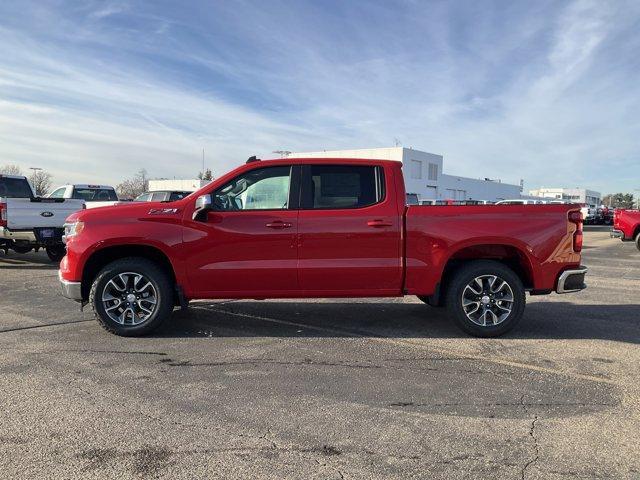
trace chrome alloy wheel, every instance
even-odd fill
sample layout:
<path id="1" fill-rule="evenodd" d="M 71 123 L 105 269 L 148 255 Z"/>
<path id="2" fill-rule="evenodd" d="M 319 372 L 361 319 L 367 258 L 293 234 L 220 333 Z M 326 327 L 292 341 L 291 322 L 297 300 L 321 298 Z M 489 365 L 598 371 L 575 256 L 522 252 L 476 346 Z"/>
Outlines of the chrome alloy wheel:
<path id="1" fill-rule="evenodd" d="M 133 326 L 141 324 L 150 318 L 156 310 L 158 299 L 157 291 L 150 280 L 140 273 L 130 272 L 124 272 L 116 275 L 107 282 L 102 293 L 102 304 L 105 311 L 111 320 L 122 325 Z"/>
<path id="2" fill-rule="evenodd" d="M 514 295 L 512 289 L 506 281 L 495 275 L 482 275 L 475 278 L 465 286 L 462 295 L 462 304 L 463 310 L 468 319 L 479 326 L 494 326 L 503 322 L 511 314 L 514 304 Z"/>

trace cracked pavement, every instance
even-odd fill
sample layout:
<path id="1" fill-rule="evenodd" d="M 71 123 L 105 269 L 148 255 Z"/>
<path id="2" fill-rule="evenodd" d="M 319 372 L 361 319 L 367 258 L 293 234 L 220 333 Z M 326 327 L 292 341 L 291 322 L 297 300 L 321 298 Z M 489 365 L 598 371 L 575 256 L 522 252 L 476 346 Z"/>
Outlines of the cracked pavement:
<path id="1" fill-rule="evenodd" d="M 42 254 L 0 256 L 0 477 L 4 479 L 75 478 L 366 479 L 450 478 L 513 479 L 640 478 L 640 300 L 640 254 L 634 246 L 609 239 L 605 230 L 594 228 L 585 235 L 584 263 L 590 267 L 587 290 L 576 295 L 531 297 L 523 320 L 513 333 L 498 339 L 474 339 L 461 334 L 440 310 L 427 307 L 414 298 L 200 302 L 185 312 L 178 311 L 155 336 L 135 339 L 115 337 L 103 331 L 89 315 L 58 295 L 56 270 Z"/>

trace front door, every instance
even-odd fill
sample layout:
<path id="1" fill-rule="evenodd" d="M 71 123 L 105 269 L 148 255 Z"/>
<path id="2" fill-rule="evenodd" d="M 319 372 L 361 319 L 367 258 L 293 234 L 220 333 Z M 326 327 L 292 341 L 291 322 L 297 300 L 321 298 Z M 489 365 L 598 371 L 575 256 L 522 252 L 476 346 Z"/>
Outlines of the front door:
<path id="1" fill-rule="evenodd" d="M 338 165 L 313 164 L 303 166 L 301 204 L 299 219 L 299 275 L 300 289 L 312 296 L 333 296 L 360 295 L 367 296 L 400 294 L 402 282 L 401 215 L 398 211 L 392 179 L 385 179 L 383 167 L 368 165 Z"/>
<path id="2" fill-rule="evenodd" d="M 298 195 L 293 192 L 298 186 L 299 166 L 272 166 L 253 169 L 241 174 L 212 193 L 213 208 L 203 221 L 189 221 L 185 236 L 189 282 L 196 295 L 205 298 L 217 298 L 282 296 L 297 290 L 297 242 L 298 216 L 297 205 L 291 204 Z"/>

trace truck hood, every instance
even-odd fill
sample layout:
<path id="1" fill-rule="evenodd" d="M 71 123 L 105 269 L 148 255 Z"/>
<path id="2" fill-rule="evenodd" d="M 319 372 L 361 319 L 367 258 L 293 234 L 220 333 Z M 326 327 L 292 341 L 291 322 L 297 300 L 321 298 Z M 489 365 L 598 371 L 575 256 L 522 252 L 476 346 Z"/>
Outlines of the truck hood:
<path id="1" fill-rule="evenodd" d="M 135 218 L 149 217 L 152 210 L 176 209 L 179 211 L 172 214 L 173 215 L 182 211 L 183 207 L 182 202 L 162 203 L 164 202 L 133 202 L 129 203 L 121 203 L 111 206 L 107 206 L 84 210 L 76 212 L 67 218 L 68 223 L 79 221 L 86 222 L 111 222 L 119 220 L 125 221 Z"/>

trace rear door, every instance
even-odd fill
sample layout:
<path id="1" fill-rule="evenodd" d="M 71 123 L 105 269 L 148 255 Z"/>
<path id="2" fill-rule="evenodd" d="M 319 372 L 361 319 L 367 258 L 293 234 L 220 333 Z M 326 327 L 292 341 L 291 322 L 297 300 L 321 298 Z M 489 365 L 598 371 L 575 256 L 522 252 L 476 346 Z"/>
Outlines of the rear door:
<path id="1" fill-rule="evenodd" d="M 301 209 L 299 215 L 299 229 L 298 266 L 300 289 L 311 295 L 323 295 L 332 296 L 400 294 L 402 281 L 401 218 L 397 211 L 396 192 L 391 178 L 385 178 L 383 166 L 343 164 L 311 164 L 302 167 Z"/>

